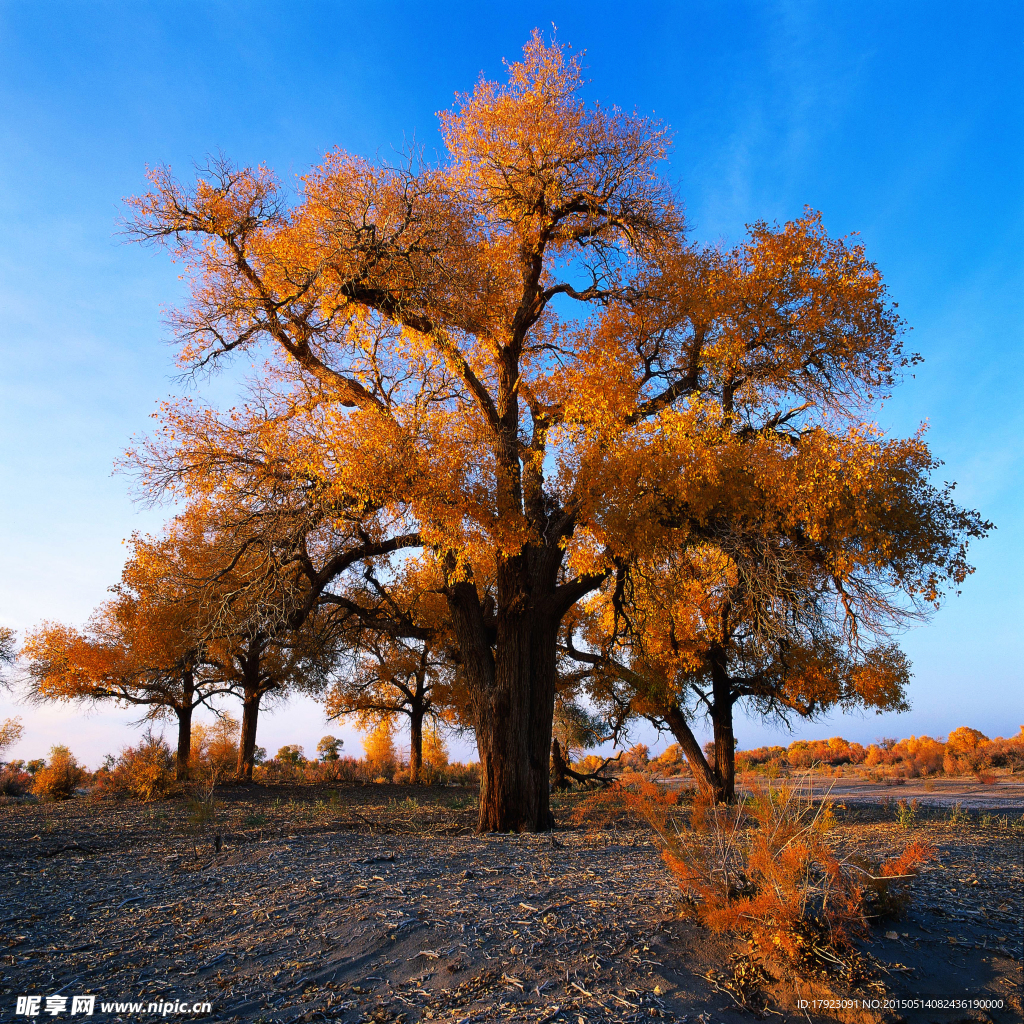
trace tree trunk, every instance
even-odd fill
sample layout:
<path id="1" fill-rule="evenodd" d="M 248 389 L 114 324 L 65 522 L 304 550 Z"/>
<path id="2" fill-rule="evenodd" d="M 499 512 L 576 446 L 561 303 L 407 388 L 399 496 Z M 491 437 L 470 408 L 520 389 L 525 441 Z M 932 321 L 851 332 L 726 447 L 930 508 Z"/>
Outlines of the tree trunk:
<path id="1" fill-rule="evenodd" d="M 193 708 L 191 700 L 193 694 L 189 691 L 186 695 L 186 703 L 174 709 L 178 720 L 178 732 L 176 756 L 176 778 L 180 783 L 188 778 L 191 749 L 191 731 Z"/>
<path id="2" fill-rule="evenodd" d="M 532 792 L 529 751 L 530 688 L 529 655 L 529 639 L 521 617 L 513 626 L 500 624 L 494 659 L 494 684 L 477 695 L 476 733 L 480 760 L 480 785 L 478 831 L 483 832 L 538 831 L 536 794 Z"/>
<path id="3" fill-rule="evenodd" d="M 259 709 L 262 693 L 258 688 L 246 688 L 244 692 L 243 709 L 237 768 L 237 777 L 244 781 L 251 781 L 256 743 L 256 737 Z"/>
<path id="4" fill-rule="evenodd" d="M 555 790 L 563 791 L 570 789 L 570 783 L 566 772 L 568 765 L 562 753 L 561 747 L 557 739 L 553 739 L 551 750 L 551 766 L 552 776 L 551 787 Z"/>
<path id="5" fill-rule="evenodd" d="M 549 763 L 554 705 L 556 646 L 556 630 L 536 616 L 509 616 L 499 627 L 495 653 L 493 686 L 478 693 L 476 727 L 481 773 L 478 830 L 482 832 L 535 832 L 548 830 L 554 825 L 550 809 Z"/>
<path id="6" fill-rule="evenodd" d="M 422 731 L 424 712 L 420 707 L 414 707 L 410 714 L 410 759 L 409 766 L 410 782 L 415 785 L 419 783 L 422 764 L 422 749 L 423 735 Z"/>
<path id="7" fill-rule="evenodd" d="M 681 709 L 674 705 L 666 711 L 664 718 L 687 760 L 696 782 L 703 789 L 717 802 L 722 802 L 720 780 L 715 769 L 708 762 Z"/>
<path id="8" fill-rule="evenodd" d="M 716 645 L 710 652 L 712 679 L 713 705 L 711 712 L 713 726 L 715 773 L 718 783 L 717 802 L 735 803 L 735 741 L 733 729 L 733 704 L 732 683 L 727 672 L 725 648 Z"/>
<path id="9" fill-rule="evenodd" d="M 715 774 L 718 782 L 716 802 L 735 803 L 735 744 L 732 720 L 732 705 L 727 701 L 720 707 L 716 700 L 713 714 Z"/>

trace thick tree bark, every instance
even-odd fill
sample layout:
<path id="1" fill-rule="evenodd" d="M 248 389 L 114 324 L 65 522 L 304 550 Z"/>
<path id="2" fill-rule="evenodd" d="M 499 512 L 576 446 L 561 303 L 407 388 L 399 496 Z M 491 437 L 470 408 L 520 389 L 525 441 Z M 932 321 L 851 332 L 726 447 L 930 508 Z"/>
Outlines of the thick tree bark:
<path id="1" fill-rule="evenodd" d="M 720 785 L 715 770 L 708 762 L 681 709 L 674 705 L 666 711 L 664 718 L 687 760 L 697 784 L 719 802 Z"/>
<path id="2" fill-rule="evenodd" d="M 549 757 L 554 707 L 557 626 L 536 615 L 507 616 L 499 628 L 494 660 L 494 686 L 478 691 L 476 729 L 481 768 L 479 832 L 532 832 L 549 830 L 554 825 L 550 809 Z"/>
<path id="3" fill-rule="evenodd" d="M 714 747 L 715 775 L 717 779 L 716 802 L 735 803 L 735 744 L 732 720 L 732 706 L 728 702 L 720 709 L 717 703 L 712 718 L 714 737 Z"/>
<path id="4" fill-rule="evenodd" d="M 423 735 L 422 731 L 424 712 L 421 707 L 413 707 L 410 713 L 410 761 L 409 766 L 410 782 L 415 785 L 419 783 L 422 764 L 422 745 Z"/>
<path id="5" fill-rule="evenodd" d="M 245 688 L 243 702 L 243 710 L 236 777 L 244 781 L 251 781 L 254 761 L 259 710 L 262 693 L 258 687 L 253 689 Z"/>
<path id="6" fill-rule="evenodd" d="M 529 734 L 531 684 L 529 658 L 529 635 L 522 617 L 507 616 L 499 625 L 499 633 L 494 656 L 494 684 L 477 695 L 476 733 L 480 757 L 479 832 L 538 831 L 536 794 L 531 789 Z"/>
<path id="7" fill-rule="evenodd" d="M 184 781 L 188 778 L 191 749 L 191 729 L 193 708 L 190 698 L 188 703 L 175 709 L 178 721 L 178 732 L 176 756 L 176 778 L 179 782 Z"/>
<path id="8" fill-rule="evenodd" d="M 734 699 L 732 691 L 732 682 L 728 674 L 726 664 L 727 653 L 723 647 L 715 646 L 710 652 L 713 701 L 711 713 L 713 727 L 715 772 L 718 784 L 717 801 L 730 803 L 735 802 L 735 742 L 733 728 L 733 711 Z"/>

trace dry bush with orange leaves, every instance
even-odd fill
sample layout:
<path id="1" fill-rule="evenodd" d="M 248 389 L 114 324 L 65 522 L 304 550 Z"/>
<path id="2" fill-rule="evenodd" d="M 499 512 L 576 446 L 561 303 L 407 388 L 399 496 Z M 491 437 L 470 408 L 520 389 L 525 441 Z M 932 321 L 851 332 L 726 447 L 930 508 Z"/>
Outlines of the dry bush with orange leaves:
<path id="1" fill-rule="evenodd" d="M 49 762 L 36 773 L 32 785 L 32 792 L 41 799 L 62 800 L 70 798 L 78 787 L 85 781 L 86 773 L 66 746 L 58 745 L 51 748 Z"/>
<path id="2" fill-rule="evenodd" d="M 174 793 L 177 789 L 174 754 L 162 735 L 154 735 L 151 731 L 147 731 L 137 746 L 125 746 L 110 769 L 97 773 L 93 788 L 93 795 L 97 797 L 134 797 L 144 801 L 166 797 Z"/>
<path id="3" fill-rule="evenodd" d="M 808 796 L 790 786 L 756 787 L 745 801 L 732 805 L 715 804 L 707 793 L 694 791 L 687 815 L 674 811 L 680 797 L 636 773 L 624 776 L 616 788 L 592 797 L 577 809 L 577 821 L 611 821 L 624 814 L 642 817 L 655 832 L 664 862 L 684 893 L 685 905 L 700 922 L 715 932 L 729 932 L 749 938 L 751 950 L 758 958 L 853 979 L 862 969 L 852 941 L 865 934 L 871 920 L 900 914 L 909 896 L 909 885 L 920 866 L 935 855 L 927 844 L 912 843 L 897 857 L 879 864 L 858 857 L 839 857 L 835 841 L 836 822 L 829 802 L 814 803 Z"/>

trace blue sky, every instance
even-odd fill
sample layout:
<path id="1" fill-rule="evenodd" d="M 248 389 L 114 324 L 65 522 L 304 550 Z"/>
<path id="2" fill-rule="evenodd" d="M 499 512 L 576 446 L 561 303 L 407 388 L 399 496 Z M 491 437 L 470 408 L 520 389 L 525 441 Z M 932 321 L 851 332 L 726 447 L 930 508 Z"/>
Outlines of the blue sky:
<path id="1" fill-rule="evenodd" d="M 800 732 L 853 738 L 945 732 L 964 723 L 1004 736 L 1024 722 L 1020 665 L 1024 380 L 1024 6 L 1019 3 L 804 3 L 740 2 L 459 4 L 259 2 L 119 3 L 0 0 L 0 537 L 0 623 L 22 630 L 47 617 L 81 623 L 119 576 L 126 535 L 158 527 L 167 512 L 133 507 L 124 478 L 110 473 L 131 435 L 147 431 L 156 402 L 178 389 L 161 311 L 182 297 L 181 282 L 165 255 L 122 244 L 116 233 L 122 198 L 143 189 L 146 164 L 169 163 L 181 174 L 218 149 L 238 162 L 265 162 L 284 177 L 301 173 L 330 147 L 387 157 L 413 139 L 431 153 L 440 147 L 435 114 L 483 74 L 500 77 L 502 58 L 516 58 L 532 28 L 556 26 L 560 39 L 585 52 L 590 98 L 660 116 L 674 131 L 669 173 L 679 186 L 696 239 L 733 241 L 750 220 L 793 218 L 806 204 L 821 210 L 831 233 L 860 232 L 913 330 L 907 342 L 927 360 L 878 416 L 883 427 L 904 435 L 928 420 L 930 441 L 962 501 L 996 522 L 998 531 L 974 550 L 977 572 L 933 621 L 902 638 L 915 666 L 912 714 L 838 718 Z M 127 714 L 30 711 L 0 697 L 0 717 L 21 713 L 29 730 L 16 756 L 37 756 L 64 739 L 90 764 L 130 739 Z M 317 707 L 295 702 L 267 718 L 259 741 L 272 750 L 287 741 L 313 746 L 326 729 Z M 736 731 L 743 747 L 788 738 L 742 721 Z M 205 391 L 226 400 L 232 381 L 224 378 Z"/>

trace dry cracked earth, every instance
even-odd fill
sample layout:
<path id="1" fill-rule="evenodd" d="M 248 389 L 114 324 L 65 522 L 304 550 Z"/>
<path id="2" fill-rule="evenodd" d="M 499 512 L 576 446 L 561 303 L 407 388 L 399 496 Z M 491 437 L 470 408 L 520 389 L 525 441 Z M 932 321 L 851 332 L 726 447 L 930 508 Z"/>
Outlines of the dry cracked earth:
<path id="1" fill-rule="evenodd" d="M 209 1001 L 212 1018 L 223 1021 L 456 1022 L 514 1021 L 575 1024 L 661 1020 L 727 1024 L 756 1018 L 738 1002 L 724 971 L 740 943 L 707 933 L 679 915 L 678 896 L 644 828 L 564 829 L 550 835 L 475 836 L 470 792 L 371 786 L 324 795 L 246 787 L 225 788 L 214 819 L 202 821 L 181 800 L 148 805 L 79 799 L 56 805 L 23 804 L 0 807 L 0 1020 L 14 1020 L 18 995 L 39 995 L 43 1006 L 39 1019 L 86 1020 L 85 1015 L 45 1015 L 45 996 L 97 995 L 95 1020 L 140 1020 L 147 1014 L 101 1011 L 103 1001 Z M 842 821 L 843 841 L 886 854 L 910 838 L 928 839 L 941 857 L 918 882 L 908 918 L 879 929 L 865 947 L 879 978 L 859 996 L 904 1001 L 900 1010 L 798 1007 L 796 999 L 843 995 L 836 990 L 783 978 L 770 990 L 766 1016 L 773 1020 L 1019 1021 L 1024 893 L 1021 832 L 1003 824 L 924 818 L 904 831 L 885 807 L 857 806 Z M 906 1000 L 985 1000 L 991 1007 L 907 1007 Z"/>

